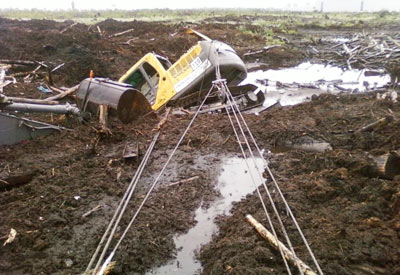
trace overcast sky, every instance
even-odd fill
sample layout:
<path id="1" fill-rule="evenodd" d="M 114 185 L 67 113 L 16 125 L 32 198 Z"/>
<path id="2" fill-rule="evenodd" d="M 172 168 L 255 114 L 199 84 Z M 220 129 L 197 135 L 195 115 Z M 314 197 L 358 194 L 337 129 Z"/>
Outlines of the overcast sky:
<path id="1" fill-rule="evenodd" d="M 279 0 L 280 1 L 272 0 L 204 0 L 199 1 L 177 0 L 153 0 L 149 1 L 127 0 L 114 1 L 106 0 L 73 0 L 76 9 L 126 9 L 130 10 L 135 9 L 168 8 L 172 9 L 189 8 L 234 8 L 238 7 L 243 8 L 268 8 L 310 11 L 314 9 L 320 10 L 321 5 L 321 1 L 324 1 L 324 11 L 360 11 L 361 3 L 363 1 L 364 11 L 379 11 L 384 9 L 394 11 L 400 11 L 400 0 Z M 33 8 L 50 10 L 63 9 L 71 9 L 72 0 L 13 0 L 9 1 L 5 0 L 0 0 L 0 8 L 8 8 L 29 9 Z"/>

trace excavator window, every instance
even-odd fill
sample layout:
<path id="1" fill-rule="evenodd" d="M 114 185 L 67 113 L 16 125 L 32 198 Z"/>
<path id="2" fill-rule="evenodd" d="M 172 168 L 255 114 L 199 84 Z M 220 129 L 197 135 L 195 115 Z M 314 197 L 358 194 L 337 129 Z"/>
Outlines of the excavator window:
<path id="1" fill-rule="evenodd" d="M 145 62 L 139 66 L 124 82 L 131 85 L 136 89 L 140 91 L 148 100 L 152 105 L 155 101 L 158 87 L 159 79 L 159 74 L 149 63 Z"/>
<path id="2" fill-rule="evenodd" d="M 158 87 L 159 79 L 159 75 L 157 71 L 148 63 L 146 62 L 147 63 L 143 63 L 142 67 L 147 76 L 148 80 L 147 83 L 143 84 L 141 91 L 150 102 L 152 104 L 154 103 L 156 96 Z"/>
<path id="3" fill-rule="evenodd" d="M 135 88 L 140 90 L 140 87 L 144 84 L 145 80 L 145 79 L 142 74 L 140 70 L 137 70 L 131 74 L 125 82 L 131 85 Z"/>
<path id="4" fill-rule="evenodd" d="M 157 87 L 158 85 L 159 78 L 159 74 L 157 72 L 150 64 L 146 63 L 144 63 L 143 66 L 143 68 L 148 76 L 152 83 L 151 83 L 153 87 Z"/>

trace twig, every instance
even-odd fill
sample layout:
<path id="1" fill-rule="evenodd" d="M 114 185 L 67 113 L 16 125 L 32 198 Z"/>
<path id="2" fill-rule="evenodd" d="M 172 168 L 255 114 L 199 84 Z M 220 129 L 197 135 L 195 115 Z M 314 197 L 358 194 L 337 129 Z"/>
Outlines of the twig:
<path id="1" fill-rule="evenodd" d="M 60 30 L 60 34 L 64 33 L 68 30 L 72 28 L 79 23 L 76 22 L 74 23 L 69 26 L 65 28 L 61 31 Z"/>
<path id="2" fill-rule="evenodd" d="M 94 212 L 99 210 L 104 206 L 102 205 L 97 205 L 97 206 L 83 214 L 82 217 L 83 218 L 85 218 Z"/>
<path id="3" fill-rule="evenodd" d="M 169 187 L 181 184 L 190 182 L 196 180 L 200 178 L 199 176 L 195 176 L 185 179 L 175 182 L 171 183 L 167 185 Z"/>

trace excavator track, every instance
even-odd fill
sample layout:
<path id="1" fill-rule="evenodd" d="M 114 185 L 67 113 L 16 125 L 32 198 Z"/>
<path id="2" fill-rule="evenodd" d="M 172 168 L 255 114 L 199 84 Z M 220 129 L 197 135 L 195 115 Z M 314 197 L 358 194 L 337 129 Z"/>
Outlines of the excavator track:
<path id="1" fill-rule="evenodd" d="M 264 94 L 260 91 L 256 94 L 258 87 L 251 84 L 240 86 L 233 86 L 229 88 L 233 96 L 236 103 L 239 107 L 241 111 L 247 110 L 256 107 L 260 106 L 264 101 Z M 226 102 L 226 98 L 220 95 L 219 91 L 214 91 L 208 98 L 206 102 L 201 111 L 201 113 L 222 113 L 226 112 L 226 109 L 231 110 L 230 106 Z M 209 90 L 202 90 L 197 92 L 192 93 L 189 95 L 182 97 L 175 101 L 168 104 L 169 106 L 178 107 L 191 110 L 195 110 Z"/>

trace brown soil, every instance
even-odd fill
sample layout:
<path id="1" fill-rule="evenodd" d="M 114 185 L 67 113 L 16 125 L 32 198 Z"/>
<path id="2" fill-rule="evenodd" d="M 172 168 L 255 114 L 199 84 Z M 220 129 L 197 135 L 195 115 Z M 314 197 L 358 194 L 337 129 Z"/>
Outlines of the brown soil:
<path id="1" fill-rule="evenodd" d="M 259 116 L 245 116 L 261 147 L 275 152 L 267 156 L 276 177 L 325 274 L 400 274 L 399 240 L 400 232 L 400 179 L 386 180 L 372 175 L 366 153 L 377 155 L 400 148 L 400 104 L 387 101 L 377 101 L 375 93 L 362 95 L 318 96 L 309 103 L 291 107 L 270 109 Z M 4 241 L 12 227 L 18 232 L 15 240 L 0 249 L 0 274 L 78 274 L 83 272 L 104 230 L 138 165 L 137 161 L 122 159 L 122 152 L 126 143 L 139 144 L 143 153 L 155 133 L 151 131 L 160 118 L 151 118 L 126 125 L 112 119 L 110 127 L 113 134 L 105 137 L 96 123 L 80 124 L 63 116 L 32 115 L 32 117 L 69 127 L 74 129 L 10 146 L 0 146 L 0 179 L 34 172 L 33 178 L 28 184 L 0 191 L 0 237 Z M 98 24 L 103 34 L 99 34 L 96 27 L 79 24 L 61 34 L 59 33 L 73 22 L 34 21 L 15 21 L 0 18 L 0 49 L 0 58 L 38 60 L 54 66 L 65 62 L 65 66 L 55 73 L 54 80 L 58 86 L 73 86 L 87 76 L 91 68 L 98 75 L 116 79 L 146 53 L 153 51 L 175 60 L 197 41 L 196 37 L 185 35 L 185 25 L 166 25 L 161 23 L 104 21 Z M 194 211 L 203 202 L 204 207 L 219 194 L 214 188 L 218 172 L 214 169 L 225 154 L 240 154 L 226 115 L 200 115 L 154 192 L 116 254 L 114 274 L 143 274 L 151 268 L 164 264 L 174 256 L 175 249 L 172 237 L 178 233 L 184 233 L 195 224 Z M 232 215 L 218 218 L 220 230 L 211 243 L 201 248 L 200 257 L 204 274 L 285 274 L 285 269 L 280 258 L 244 219 L 248 212 L 267 225 L 258 197 L 254 194 L 234 205 Z M 153 181 L 190 120 L 190 115 L 170 115 L 153 153 L 138 190 L 117 232 L 119 237 L 140 202 L 147 187 Z M 264 47 L 264 38 L 241 33 L 238 25 L 209 23 L 190 26 L 211 37 L 231 44 L 241 54 Z M 304 136 L 325 140 L 332 145 L 333 151 L 322 153 L 295 151 L 276 152 L 283 143 Z M 290 45 L 283 50 L 268 52 L 262 57 L 271 67 L 294 65 L 304 58 L 302 47 Z M 44 97 L 37 89 L 37 82 L 32 84 L 15 84 L 5 88 L 5 94 L 37 98 Z M 303 260 L 312 263 L 294 228 L 283 216 L 296 250 Z M 356 130 L 389 114 L 395 118 L 390 123 L 372 131 L 355 134 Z M 168 183 L 195 176 L 201 176 L 197 181 L 167 188 Z M 106 38 L 110 35 L 131 28 L 135 31 L 116 38 Z M 101 209 L 85 218 L 81 215 L 101 204 Z M 20 71 L 21 67 L 13 67 L 8 73 Z M 282 203 L 277 208 L 285 213 Z M 124 44 L 131 39 L 130 45 Z"/>

